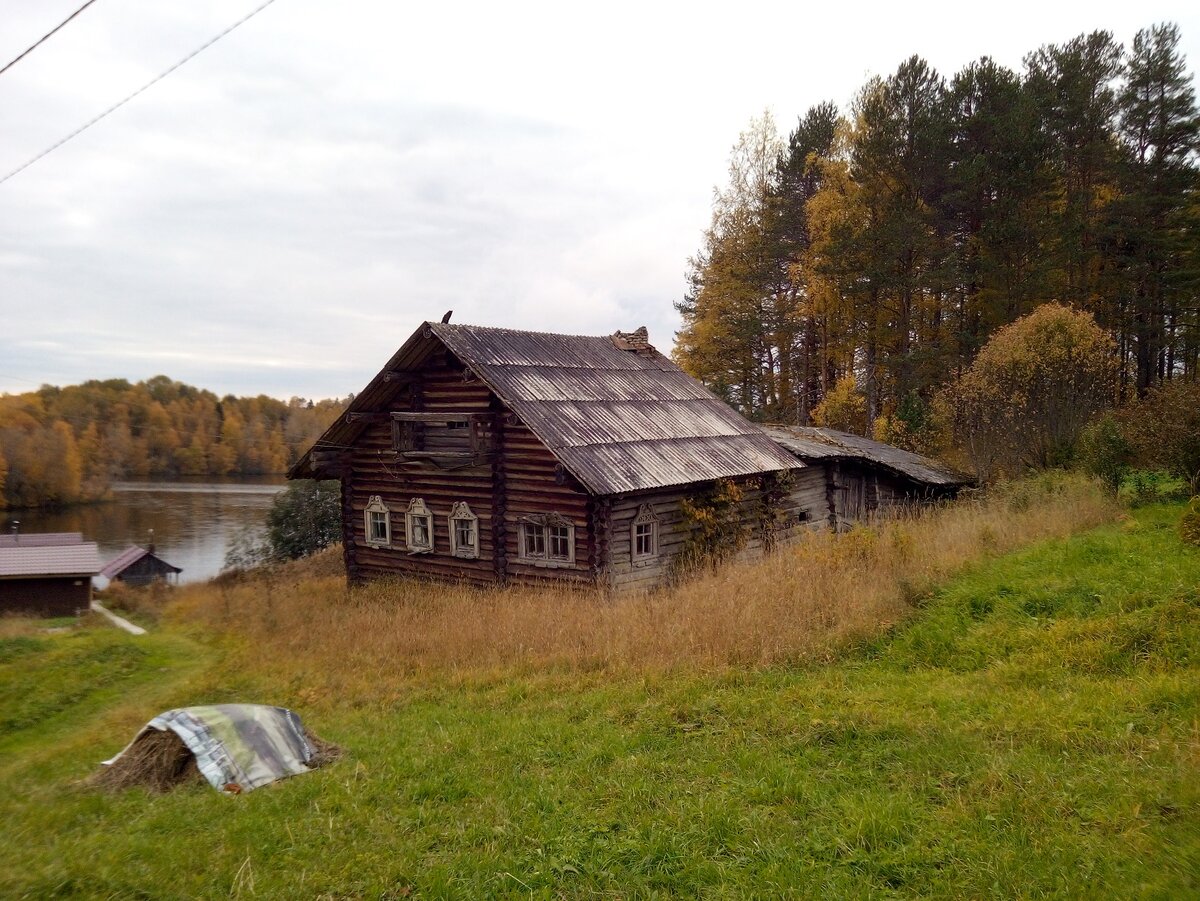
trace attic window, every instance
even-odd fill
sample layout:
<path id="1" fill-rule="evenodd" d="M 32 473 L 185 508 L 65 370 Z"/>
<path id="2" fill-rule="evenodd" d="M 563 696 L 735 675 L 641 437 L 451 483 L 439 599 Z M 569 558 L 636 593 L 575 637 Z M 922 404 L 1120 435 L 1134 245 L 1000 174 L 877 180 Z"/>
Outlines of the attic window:
<path id="1" fill-rule="evenodd" d="M 430 553 L 434 550 L 433 517 L 422 498 L 413 498 L 406 513 L 406 529 L 407 547 L 411 553 Z"/>
<path id="2" fill-rule="evenodd" d="M 659 552 L 658 532 L 659 520 L 652 507 L 645 503 L 640 508 L 637 515 L 631 525 L 631 540 L 632 556 L 634 561 L 640 561 L 649 560 L 657 557 Z"/>
<path id="3" fill-rule="evenodd" d="M 450 516 L 449 527 L 452 556 L 471 559 L 477 558 L 479 554 L 478 539 L 478 519 L 465 502 L 454 503 Z"/>
<path id="4" fill-rule="evenodd" d="M 551 567 L 573 565 L 575 561 L 575 524 L 558 514 L 552 513 L 544 515 L 529 515 L 521 517 L 519 523 L 519 558 L 534 565 Z"/>
<path id="5" fill-rule="evenodd" d="M 388 547 L 391 543 L 390 510 L 383 502 L 379 495 L 371 496 L 368 504 L 364 512 L 364 520 L 366 543 L 369 547 Z"/>

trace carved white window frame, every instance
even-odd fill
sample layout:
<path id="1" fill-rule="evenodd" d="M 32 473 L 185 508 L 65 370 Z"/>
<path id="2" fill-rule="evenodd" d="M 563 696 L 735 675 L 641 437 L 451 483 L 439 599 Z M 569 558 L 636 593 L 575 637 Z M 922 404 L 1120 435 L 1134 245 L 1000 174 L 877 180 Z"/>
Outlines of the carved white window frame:
<path id="1" fill-rule="evenodd" d="M 391 543 L 391 531 L 390 508 L 384 503 L 380 495 L 374 495 L 369 498 L 369 502 L 364 511 L 365 544 L 370 547 L 389 547 Z M 379 522 L 383 528 L 383 537 L 377 537 L 373 528 L 373 522 Z M 382 518 L 376 520 L 377 515 Z"/>
<path id="2" fill-rule="evenodd" d="M 422 498 L 417 497 L 411 500 L 405 515 L 406 525 L 406 544 L 409 552 L 413 554 L 433 552 L 435 543 L 434 532 L 434 517 Z M 419 518 L 424 520 L 424 530 L 427 541 L 423 542 L 417 541 L 414 537 L 415 523 Z"/>
<path id="3" fill-rule="evenodd" d="M 549 568 L 574 566 L 576 559 L 575 523 L 557 513 L 523 515 L 518 518 L 518 558 L 522 562 L 536 566 Z M 566 555 L 552 553 L 555 544 L 566 539 Z M 555 536 L 551 529 L 565 529 L 565 536 Z"/>
<path id="4" fill-rule="evenodd" d="M 630 546 L 632 559 L 635 563 L 649 561 L 657 559 L 659 555 L 659 518 L 649 504 L 643 504 L 638 511 L 630 526 Z M 644 529 L 643 534 L 648 538 L 649 544 L 648 550 L 643 551 L 639 549 L 639 529 Z"/>
<path id="5" fill-rule="evenodd" d="M 457 502 L 453 504 L 449 518 L 449 529 L 451 552 L 452 556 L 469 559 L 479 558 L 479 537 L 478 518 L 471 510 L 468 504 L 464 502 Z M 469 522 L 470 543 L 464 545 L 459 541 L 458 526 L 460 522 Z"/>

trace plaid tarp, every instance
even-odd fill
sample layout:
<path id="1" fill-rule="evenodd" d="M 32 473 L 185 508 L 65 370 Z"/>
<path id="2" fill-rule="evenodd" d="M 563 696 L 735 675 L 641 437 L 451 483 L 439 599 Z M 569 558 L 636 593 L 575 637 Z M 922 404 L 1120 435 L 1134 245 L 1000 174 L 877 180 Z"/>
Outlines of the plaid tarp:
<path id="1" fill-rule="evenodd" d="M 306 738 L 300 718 L 293 711 L 280 707 L 246 704 L 225 704 L 174 709 L 154 717 L 123 751 L 103 764 L 112 765 L 148 730 L 173 731 L 195 756 L 198 769 L 212 786 L 220 791 L 245 792 L 285 777 L 306 772 L 316 752 Z"/>

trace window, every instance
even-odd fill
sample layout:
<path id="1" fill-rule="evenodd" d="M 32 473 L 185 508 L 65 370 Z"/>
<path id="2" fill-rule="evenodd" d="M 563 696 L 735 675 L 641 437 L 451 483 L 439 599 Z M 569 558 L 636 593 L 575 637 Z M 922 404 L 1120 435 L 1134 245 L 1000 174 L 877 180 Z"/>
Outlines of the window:
<path id="1" fill-rule="evenodd" d="M 536 565 L 547 566 L 562 566 L 575 564 L 575 527 L 572 522 L 557 514 L 521 516 L 519 535 L 519 557 Z"/>
<path id="2" fill-rule="evenodd" d="M 417 446 L 416 423 L 409 421 L 392 421 L 393 449 L 398 452 L 413 451 Z"/>
<path id="3" fill-rule="evenodd" d="M 406 516 L 406 527 L 407 547 L 411 553 L 428 553 L 434 550 L 433 519 L 432 515 L 421 498 L 414 498 L 410 503 Z"/>
<path id="4" fill-rule="evenodd" d="M 631 540 L 632 556 L 634 561 L 653 559 L 658 556 L 658 532 L 659 520 L 650 505 L 644 504 L 640 508 L 631 526 Z"/>
<path id="5" fill-rule="evenodd" d="M 389 547 L 391 543 L 390 509 L 382 502 L 380 495 L 371 496 L 364 513 L 365 525 L 366 544 L 371 547 Z"/>
<path id="6" fill-rule="evenodd" d="M 450 530 L 451 552 L 453 556 L 464 558 L 475 558 L 479 555 L 478 532 L 478 519 L 465 502 L 458 502 L 453 505 L 450 517 Z"/>

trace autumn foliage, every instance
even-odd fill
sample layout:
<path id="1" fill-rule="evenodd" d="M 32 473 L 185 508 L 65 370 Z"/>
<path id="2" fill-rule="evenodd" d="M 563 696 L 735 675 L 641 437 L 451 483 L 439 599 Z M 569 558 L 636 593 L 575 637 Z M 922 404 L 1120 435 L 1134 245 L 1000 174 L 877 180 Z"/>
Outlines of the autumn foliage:
<path id="1" fill-rule="evenodd" d="M 979 354 L 967 371 L 945 394 L 955 436 L 967 452 L 977 473 L 984 479 L 1000 474 L 1014 475 L 1027 468 L 1041 468 L 1069 463 L 1088 420 L 1115 401 L 1117 358 L 1115 344 L 1090 315 L 1051 302 L 998 331 Z"/>
<path id="2" fill-rule="evenodd" d="M 92 381 L 69 387 L 46 386 L 35 392 L 0 397 L 0 501 L 11 507 L 57 506 L 102 496 L 114 479 L 155 476 L 283 473 L 344 408 L 344 401 L 330 400 L 315 403 L 299 398 L 283 401 L 262 395 L 252 398 L 224 397 L 159 376 L 133 384 L 124 380 Z"/>

